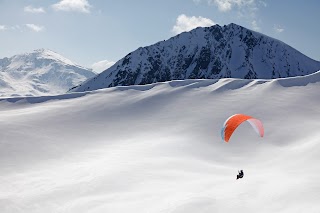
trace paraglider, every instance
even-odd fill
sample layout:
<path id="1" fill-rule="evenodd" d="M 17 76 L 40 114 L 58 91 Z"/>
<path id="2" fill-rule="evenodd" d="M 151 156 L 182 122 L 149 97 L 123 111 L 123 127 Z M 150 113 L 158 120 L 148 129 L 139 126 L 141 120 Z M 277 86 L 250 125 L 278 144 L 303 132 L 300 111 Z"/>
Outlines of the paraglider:
<path id="1" fill-rule="evenodd" d="M 238 171 L 239 174 L 237 175 L 237 179 L 242 178 L 243 178 L 244 175 L 243 170 Z"/>
<path id="2" fill-rule="evenodd" d="M 246 121 L 250 123 L 253 128 L 260 137 L 263 137 L 264 135 L 264 129 L 263 125 L 261 121 L 248 115 L 240 114 L 236 114 L 231 116 L 224 122 L 221 132 L 221 136 L 222 138 L 225 142 L 229 142 L 230 139 L 235 130 L 237 129 L 239 125 Z M 244 175 L 243 170 L 239 170 L 237 176 L 237 180 L 243 178 Z"/>
<path id="3" fill-rule="evenodd" d="M 226 142 L 229 142 L 230 138 L 234 132 L 240 124 L 246 121 L 250 123 L 254 130 L 262 137 L 264 136 L 264 130 L 262 122 L 259 120 L 250 116 L 242 114 L 237 114 L 230 116 L 224 123 L 221 131 L 221 135 L 222 139 Z"/>

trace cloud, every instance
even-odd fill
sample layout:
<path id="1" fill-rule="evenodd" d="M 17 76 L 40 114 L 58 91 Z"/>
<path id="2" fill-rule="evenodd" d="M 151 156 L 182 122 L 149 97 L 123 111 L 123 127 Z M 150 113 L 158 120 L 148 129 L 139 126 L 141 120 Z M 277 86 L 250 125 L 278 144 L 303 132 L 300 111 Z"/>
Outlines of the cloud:
<path id="1" fill-rule="evenodd" d="M 256 31 L 260 31 L 261 30 L 259 25 L 257 21 L 255 20 L 259 19 L 259 12 L 260 8 L 264 8 L 268 6 L 267 5 L 266 0 L 193 0 L 195 4 L 197 2 L 204 1 L 208 3 L 208 5 L 209 5 L 217 7 L 220 12 L 231 12 L 236 18 L 240 20 L 241 19 L 246 20 L 247 23 L 251 25 L 252 29 Z M 237 14 L 237 16 L 236 16 L 233 14 Z"/>
<path id="2" fill-rule="evenodd" d="M 284 28 L 278 25 L 274 25 L 274 30 L 278 33 L 282 33 L 284 30 Z"/>
<path id="3" fill-rule="evenodd" d="M 7 28 L 5 25 L 0 25 L 0 31 L 4 31 L 8 29 Z"/>
<path id="4" fill-rule="evenodd" d="M 87 0 L 61 0 L 61 1 L 57 3 L 52 5 L 53 9 L 57 11 L 75 11 L 85 13 L 90 13 L 90 8 L 92 7 Z"/>
<path id="5" fill-rule="evenodd" d="M 24 9 L 25 12 L 32 13 L 45 13 L 45 11 L 42 7 L 36 8 L 30 5 L 28 7 L 27 5 Z"/>
<path id="6" fill-rule="evenodd" d="M 267 3 L 266 2 L 261 0 L 260 2 L 259 0 L 260 5 L 264 6 L 262 7 L 267 7 Z"/>
<path id="7" fill-rule="evenodd" d="M 94 71 L 98 73 L 100 73 L 105 70 L 109 68 L 110 67 L 115 64 L 115 62 L 106 60 L 102 60 L 102 61 L 97 62 L 92 65 L 92 67 L 93 71 Z"/>
<path id="8" fill-rule="evenodd" d="M 216 5 L 220 11 L 224 12 L 229 11 L 234 7 L 237 6 L 238 8 L 245 7 L 255 7 L 255 0 L 208 0 L 208 3 L 211 4 Z"/>
<path id="9" fill-rule="evenodd" d="M 256 31 L 260 31 L 260 27 L 258 25 L 256 20 L 254 20 L 251 22 L 252 28 L 252 29 Z"/>
<path id="10" fill-rule="evenodd" d="M 33 24 L 26 24 L 27 27 L 32 30 L 36 32 L 39 32 L 44 30 L 44 27 L 42 26 L 37 25 Z"/>
<path id="11" fill-rule="evenodd" d="M 22 31 L 20 25 L 14 25 L 16 26 L 11 26 L 10 29 L 13 30 L 17 30 Z"/>
<path id="12" fill-rule="evenodd" d="M 18 31 L 23 32 L 22 28 L 18 25 L 11 26 L 1 25 L 0 26 L 0 32 L 3 31 Z"/>
<path id="13" fill-rule="evenodd" d="M 172 30 L 173 33 L 178 34 L 185 31 L 189 31 L 197 27 L 206 27 L 211 26 L 216 24 L 211 20 L 207 18 L 204 18 L 200 16 L 198 17 L 194 17 L 196 16 L 189 17 L 183 14 L 182 14 L 180 15 L 179 15 L 176 21 L 176 23 Z"/>

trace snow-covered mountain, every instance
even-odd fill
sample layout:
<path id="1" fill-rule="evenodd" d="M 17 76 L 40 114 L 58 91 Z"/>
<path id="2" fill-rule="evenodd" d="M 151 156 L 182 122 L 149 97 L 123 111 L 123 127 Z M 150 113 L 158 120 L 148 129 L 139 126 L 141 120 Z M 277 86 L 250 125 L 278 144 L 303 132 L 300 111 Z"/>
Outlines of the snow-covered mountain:
<path id="1" fill-rule="evenodd" d="M 169 39 L 166 41 L 162 41 L 150 46 L 140 48 L 130 53 L 120 60 L 114 65 L 102 73 L 73 89 L 72 91 L 81 91 L 92 90 L 120 85 L 128 85 L 145 84 L 180 79 L 218 79 L 222 78 L 269 79 L 284 77 L 300 76 L 312 73 L 320 69 L 320 62 L 311 59 L 284 43 L 280 41 L 259 33 L 255 32 L 234 24 L 230 24 L 226 26 L 215 25 L 211 27 L 197 28 L 189 32 L 185 32 Z"/>
<path id="2" fill-rule="evenodd" d="M 283 213 L 320 212 L 320 130 L 320 71 L 307 76 L 268 80 L 238 79 L 200 79 L 180 80 L 146 85 L 122 86 L 87 92 L 44 97 L 19 97 L 0 100 L 0 213 L 6 213 L 187 213 L 211 213 L 215 212 L 230 213 L 263 213 L 278 212 Z M 222 141 L 220 133 L 224 120 L 236 113 L 244 113 L 255 117 L 262 121 L 265 129 L 264 138 L 259 137 L 248 122 L 241 124 L 228 143 Z M 235 180 L 239 169 L 244 169 L 244 179 Z"/>
<path id="3" fill-rule="evenodd" d="M 96 75 L 93 71 L 75 64 L 62 56 L 50 50 L 44 49 L 40 49 L 32 52 L 13 56 L 14 57 L 0 59 L 0 96 L 29 96 L 61 94 L 66 92 L 72 87 Z"/>

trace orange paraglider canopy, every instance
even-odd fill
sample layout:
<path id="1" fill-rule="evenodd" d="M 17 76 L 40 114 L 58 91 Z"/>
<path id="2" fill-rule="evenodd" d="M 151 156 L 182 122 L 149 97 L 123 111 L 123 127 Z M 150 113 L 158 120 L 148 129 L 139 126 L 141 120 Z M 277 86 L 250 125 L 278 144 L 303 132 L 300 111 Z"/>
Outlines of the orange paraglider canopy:
<path id="1" fill-rule="evenodd" d="M 233 133 L 237 128 L 239 125 L 245 121 L 248 121 L 257 133 L 262 137 L 263 137 L 264 133 L 264 129 L 261 121 L 257 119 L 247 115 L 243 114 L 237 114 L 230 116 L 225 122 L 222 129 L 221 134 L 222 139 L 226 142 L 228 142 Z"/>

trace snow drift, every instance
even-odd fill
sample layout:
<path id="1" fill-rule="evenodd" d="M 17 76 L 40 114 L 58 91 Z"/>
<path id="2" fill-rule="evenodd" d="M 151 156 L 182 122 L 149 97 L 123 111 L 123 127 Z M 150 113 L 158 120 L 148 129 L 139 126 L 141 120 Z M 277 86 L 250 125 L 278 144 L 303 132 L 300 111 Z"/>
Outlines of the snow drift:
<path id="1" fill-rule="evenodd" d="M 234 212 L 320 212 L 320 186 L 320 146 L 319 142 L 320 114 L 320 72 L 308 76 L 274 80 L 251 80 L 231 79 L 209 80 L 182 80 L 139 86 L 117 87 L 82 93 L 74 93 L 56 96 L 0 99 L 0 209 L 1 213 L 30 212 L 73 212 L 80 213 L 95 212 L 185 213 Z M 265 129 L 265 138 L 258 137 L 248 124 L 241 125 L 235 132 L 228 143 L 223 142 L 220 136 L 220 130 L 226 118 L 235 113 L 243 113 L 254 116 L 263 122 Z M 244 179 L 236 180 L 236 175 L 239 169 L 243 169 L 245 174 Z"/>

